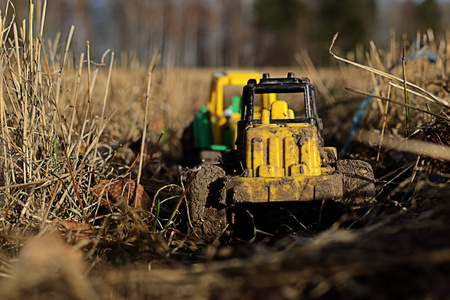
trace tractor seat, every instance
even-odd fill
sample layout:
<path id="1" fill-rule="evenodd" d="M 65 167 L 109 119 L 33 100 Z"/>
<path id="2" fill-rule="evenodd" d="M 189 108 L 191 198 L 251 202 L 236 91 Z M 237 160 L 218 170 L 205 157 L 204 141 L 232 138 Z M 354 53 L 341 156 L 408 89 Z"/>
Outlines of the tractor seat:
<path id="1" fill-rule="evenodd" d="M 270 118 L 273 119 L 294 119 L 294 113 L 292 109 L 288 109 L 288 105 L 287 105 L 286 101 L 281 100 L 277 100 L 272 103 L 271 107 Z"/>

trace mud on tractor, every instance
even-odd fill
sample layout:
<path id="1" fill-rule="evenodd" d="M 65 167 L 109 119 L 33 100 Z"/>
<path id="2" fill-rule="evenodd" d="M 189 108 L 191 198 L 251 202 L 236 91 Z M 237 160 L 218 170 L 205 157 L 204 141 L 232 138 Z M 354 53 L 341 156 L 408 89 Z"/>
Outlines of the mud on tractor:
<path id="1" fill-rule="evenodd" d="M 306 78 L 298 78 L 292 73 L 288 73 L 287 78 L 271 78 L 266 72 L 258 83 L 252 78 L 243 89 L 242 100 L 242 115 L 237 127 L 236 148 L 225 151 L 222 164 L 203 164 L 193 180 L 187 193 L 187 200 L 190 223 L 197 236 L 210 242 L 220 236 L 228 225 L 237 230 L 244 223 L 251 225 L 250 239 L 254 235 L 257 225 L 252 210 L 266 211 L 266 215 L 281 210 L 288 211 L 286 219 L 279 218 L 274 226 L 279 227 L 287 219 L 295 220 L 294 224 L 302 224 L 302 219 L 290 211 L 300 211 L 311 203 L 322 209 L 325 203 L 337 203 L 339 207 L 357 208 L 373 199 L 375 194 L 374 177 L 371 166 L 367 162 L 359 160 L 337 159 L 336 147 L 324 147 L 322 122 L 317 113 L 314 85 Z M 284 100 L 276 100 L 267 108 L 263 108 L 259 116 L 255 118 L 255 95 L 267 94 L 304 96 L 295 101 L 300 102 L 304 114 L 297 117 Z M 265 224 L 273 223 L 265 216 L 260 223 Z"/>

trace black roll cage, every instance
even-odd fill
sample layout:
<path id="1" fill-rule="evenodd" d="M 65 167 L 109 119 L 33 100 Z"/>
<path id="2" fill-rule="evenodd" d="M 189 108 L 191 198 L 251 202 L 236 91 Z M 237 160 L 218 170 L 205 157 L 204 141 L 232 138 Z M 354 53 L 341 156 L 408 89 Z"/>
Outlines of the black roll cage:
<path id="1" fill-rule="evenodd" d="M 286 78 L 270 78 L 269 73 L 264 73 L 258 84 L 256 79 L 250 79 L 244 87 L 242 97 L 242 112 L 241 121 L 238 122 L 238 136 L 236 142 L 239 149 L 240 143 L 243 143 L 243 133 L 246 127 L 260 123 L 260 119 L 254 119 L 254 102 L 255 94 L 282 93 L 304 93 L 305 118 L 283 119 L 270 120 L 271 124 L 283 125 L 289 123 L 308 123 L 315 126 L 318 131 L 320 145 L 323 146 L 323 129 L 322 120 L 318 117 L 317 110 L 315 92 L 315 88 L 308 78 L 296 78 L 293 72 L 289 72 Z"/>

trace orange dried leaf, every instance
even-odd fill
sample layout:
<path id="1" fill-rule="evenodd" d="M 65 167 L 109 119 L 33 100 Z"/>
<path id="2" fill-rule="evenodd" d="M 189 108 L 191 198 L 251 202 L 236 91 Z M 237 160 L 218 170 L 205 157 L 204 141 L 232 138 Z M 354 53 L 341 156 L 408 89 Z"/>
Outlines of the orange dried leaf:
<path id="1" fill-rule="evenodd" d="M 56 225 L 58 229 L 62 236 L 67 237 L 70 233 L 72 238 L 73 237 L 80 240 L 85 239 L 90 239 L 96 236 L 96 231 L 90 227 L 87 223 L 84 222 L 55 219 L 50 223 Z"/>
<path id="2" fill-rule="evenodd" d="M 137 201 L 138 202 L 134 203 L 135 197 L 135 181 L 131 179 L 127 178 L 123 178 L 116 182 L 111 184 L 109 180 L 103 180 L 98 184 L 94 188 L 94 194 L 98 197 L 100 197 L 100 206 L 108 206 L 108 204 L 116 204 L 120 203 L 121 199 L 126 199 L 128 205 L 136 208 L 145 210 L 149 209 L 151 205 L 151 201 L 143 186 L 139 184 L 138 190 L 138 194 Z"/>

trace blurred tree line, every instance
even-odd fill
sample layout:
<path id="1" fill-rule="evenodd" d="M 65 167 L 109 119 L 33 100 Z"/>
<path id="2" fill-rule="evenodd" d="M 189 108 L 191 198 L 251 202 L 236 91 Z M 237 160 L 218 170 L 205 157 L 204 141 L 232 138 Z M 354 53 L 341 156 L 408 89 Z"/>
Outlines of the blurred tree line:
<path id="1" fill-rule="evenodd" d="M 162 56 L 162 64 L 168 66 L 203 67 L 281 65 L 295 64 L 294 55 L 303 49 L 307 50 L 316 65 L 327 65 L 330 61 L 328 51 L 333 35 L 339 31 L 340 35 L 337 46 L 344 51 L 353 51 L 357 46 L 366 45 L 369 40 L 374 40 L 379 46 L 387 45 L 390 31 L 414 37 L 418 31 L 424 32 L 429 28 L 433 29 L 436 36 L 443 35 L 449 23 L 450 4 L 429 0 L 420 2 L 411 0 L 319 0 L 315 1 L 299 0 L 97 0 L 48 0 L 45 37 L 53 40 L 59 31 L 62 35 L 61 40 L 67 35 L 71 24 L 75 25 L 73 48 L 76 53 L 85 50 L 85 41 L 89 40 L 93 57 L 98 57 L 108 48 L 135 56 L 145 64 L 155 47 L 160 49 Z M 28 0 L 13 0 L 19 20 L 27 17 Z M 37 7 L 42 7 L 43 0 L 32 0 Z M 0 9 L 4 9 L 7 0 L 0 0 Z"/>

